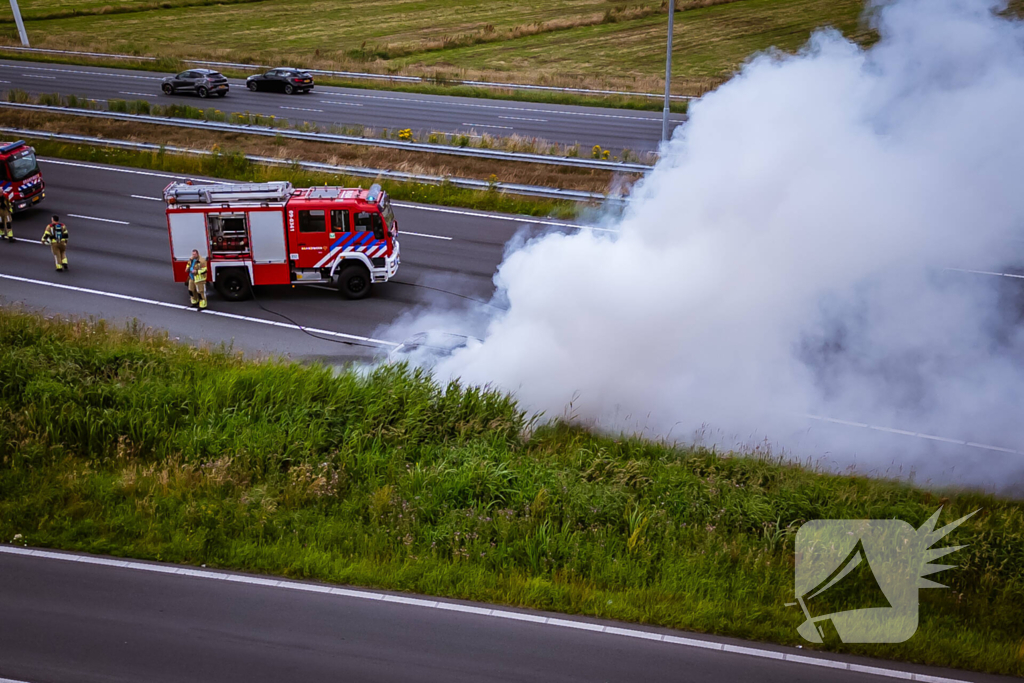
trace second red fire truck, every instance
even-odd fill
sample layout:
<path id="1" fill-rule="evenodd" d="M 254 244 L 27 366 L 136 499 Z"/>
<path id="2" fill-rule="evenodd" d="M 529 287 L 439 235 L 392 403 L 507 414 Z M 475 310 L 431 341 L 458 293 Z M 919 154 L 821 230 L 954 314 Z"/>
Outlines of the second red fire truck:
<path id="1" fill-rule="evenodd" d="M 37 162 L 33 148 L 20 141 L 4 144 L 0 142 L 0 189 L 11 199 L 14 211 L 21 211 L 29 208 L 45 198 L 45 186 Z"/>
<path id="2" fill-rule="evenodd" d="M 315 284 L 336 286 L 345 297 L 359 300 L 369 295 L 372 284 L 387 282 L 397 271 L 400 261 L 398 227 L 388 195 L 376 183 L 368 189 L 332 187 L 294 188 L 287 182 L 224 184 L 198 184 L 179 182 L 168 185 L 164 192 L 175 282 L 187 281 L 186 265 L 194 248 L 207 259 L 209 276 L 220 295 L 229 301 L 249 298 L 251 285 L 286 285 Z"/>

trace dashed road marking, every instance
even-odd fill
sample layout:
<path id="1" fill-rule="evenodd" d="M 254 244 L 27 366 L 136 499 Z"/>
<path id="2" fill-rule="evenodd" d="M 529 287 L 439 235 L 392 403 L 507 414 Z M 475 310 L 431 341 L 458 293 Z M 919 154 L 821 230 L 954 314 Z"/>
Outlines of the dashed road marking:
<path id="1" fill-rule="evenodd" d="M 533 118 L 520 117 L 512 116 L 505 116 L 499 115 L 498 119 L 503 119 L 523 121 L 534 122 L 547 122 L 547 119 Z"/>
<path id="2" fill-rule="evenodd" d="M 500 129 L 513 130 L 513 126 L 506 126 L 490 124 L 472 123 L 462 123 L 461 125 L 474 127 L 495 128 Z"/>
<path id="3" fill-rule="evenodd" d="M 115 224 L 126 225 L 131 224 L 127 221 L 124 221 L 84 215 L 74 214 L 66 214 L 70 217 L 81 219 Z"/>
<path id="4" fill-rule="evenodd" d="M 287 106 L 283 105 L 279 107 L 282 109 L 299 111 L 312 112 L 323 113 L 323 110 L 319 109 L 304 108 Z"/>
<path id="5" fill-rule="evenodd" d="M 145 200 L 162 202 L 163 198 L 140 195 L 131 194 L 130 197 L 137 199 Z"/>

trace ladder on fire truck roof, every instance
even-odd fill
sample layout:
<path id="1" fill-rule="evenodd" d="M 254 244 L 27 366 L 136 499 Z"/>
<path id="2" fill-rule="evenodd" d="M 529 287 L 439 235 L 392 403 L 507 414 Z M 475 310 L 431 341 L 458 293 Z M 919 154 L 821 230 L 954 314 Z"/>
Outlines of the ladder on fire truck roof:
<path id="1" fill-rule="evenodd" d="M 208 184 L 202 185 L 180 182 L 172 183 L 165 188 L 164 197 L 166 202 L 183 204 L 198 203 L 212 204 L 248 201 L 275 202 L 287 200 L 294 192 L 291 183 L 286 181 L 275 181 L 266 183 Z"/>

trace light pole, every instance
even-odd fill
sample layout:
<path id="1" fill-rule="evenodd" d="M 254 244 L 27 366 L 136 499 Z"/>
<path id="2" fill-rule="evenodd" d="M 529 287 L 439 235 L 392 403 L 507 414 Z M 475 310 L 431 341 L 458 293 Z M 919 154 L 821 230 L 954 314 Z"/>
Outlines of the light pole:
<path id="1" fill-rule="evenodd" d="M 22 18 L 17 0 L 10 0 L 10 3 L 22 45 L 29 48 L 29 42 L 26 30 Z"/>
<path id="2" fill-rule="evenodd" d="M 670 87 L 673 37 L 675 0 L 669 0 L 669 13 L 666 64 L 663 121 L 662 141 L 668 141 L 670 134 Z"/>

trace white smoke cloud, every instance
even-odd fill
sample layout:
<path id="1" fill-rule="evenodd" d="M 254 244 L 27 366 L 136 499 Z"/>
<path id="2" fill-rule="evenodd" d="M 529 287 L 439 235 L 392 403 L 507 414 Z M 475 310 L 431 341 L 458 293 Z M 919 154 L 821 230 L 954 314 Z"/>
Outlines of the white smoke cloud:
<path id="1" fill-rule="evenodd" d="M 907 476 L 937 484 L 973 485 L 1012 493 L 1024 490 L 1024 456 L 800 418 L 812 414 L 1024 451 L 1024 345 L 1014 292 L 1024 281 L 951 271 L 946 268 L 1004 271 L 1017 263 L 1024 241 L 1024 25 L 996 15 L 1000 3 L 981 0 L 900 0 L 873 8 L 881 40 L 865 51 L 831 30 L 818 31 L 799 55 L 764 54 L 750 61 L 735 78 L 691 107 L 689 123 L 679 128 L 612 233 L 583 232 L 536 237 L 507 255 L 494 280 L 509 309 L 488 321 L 483 342 L 458 351 L 435 369 L 438 375 L 513 390 L 527 408 L 560 418 L 571 401 L 573 415 L 601 427 L 687 441 L 703 429 L 708 440 L 729 448 L 765 439 L 797 458 L 811 458 L 828 467 Z"/>

